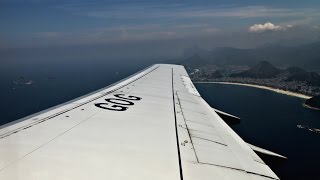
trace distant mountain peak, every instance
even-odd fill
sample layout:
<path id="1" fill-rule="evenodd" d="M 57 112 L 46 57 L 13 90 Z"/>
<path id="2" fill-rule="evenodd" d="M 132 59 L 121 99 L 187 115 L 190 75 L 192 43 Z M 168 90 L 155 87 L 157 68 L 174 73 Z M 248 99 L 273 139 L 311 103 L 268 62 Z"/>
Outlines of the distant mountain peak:
<path id="1" fill-rule="evenodd" d="M 306 71 L 305 70 L 301 68 L 296 66 L 293 66 L 286 69 L 286 71 L 287 71 L 291 74 L 304 74 L 308 72 Z"/>
<path id="2" fill-rule="evenodd" d="M 260 73 L 268 73 L 277 74 L 281 72 L 281 70 L 277 68 L 273 65 L 267 61 L 260 61 L 260 62 L 251 68 L 250 67 L 249 71 L 258 73 L 262 74 Z"/>
<path id="3" fill-rule="evenodd" d="M 199 56 L 203 56 L 209 54 L 210 51 L 207 50 L 199 47 L 200 46 L 192 46 L 192 47 L 185 49 L 183 53 L 183 57 L 188 58 L 192 56 L 197 54 Z"/>
<path id="4" fill-rule="evenodd" d="M 181 62 L 181 64 L 192 67 L 197 67 L 202 66 L 207 64 L 208 62 L 201 57 L 198 53 L 196 53 L 191 56 L 185 59 Z"/>
<path id="5" fill-rule="evenodd" d="M 226 47 L 217 47 L 213 49 L 209 50 L 196 46 L 185 49 L 183 59 L 188 58 L 195 54 L 197 54 L 209 64 L 220 65 L 233 65 L 231 66 L 237 65 L 244 66 L 242 65 L 251 66 L 254 64 L 263 60 L 266 60 L 276 65 L 283 66 L 292 65 L 301 67 L 309 71 L 313 71 L 320 72 L 320 41 L 312 43 L 293 46 L 289 46 L 275 43 L 256 48 L 242 49 L 238 48 Z M 262 63 L 263 64 L 267 64 L 266 62 Z M 182 65 L 183 63 L 182 59 L 181 61 Z M 293 71 L 296 69 L 292 69 Z"/>
<path id="6" fill-rule="evenodd" d="M 282 71 L 274 66 L 270 63 L 266 61 L 260 61 L 260 62 L 252 67 L 248 70 L 237 74 L 232 75 L 238 77 L 243 77 L 260 78 L 271 78 L 275 77 L 282 72 Z"/>

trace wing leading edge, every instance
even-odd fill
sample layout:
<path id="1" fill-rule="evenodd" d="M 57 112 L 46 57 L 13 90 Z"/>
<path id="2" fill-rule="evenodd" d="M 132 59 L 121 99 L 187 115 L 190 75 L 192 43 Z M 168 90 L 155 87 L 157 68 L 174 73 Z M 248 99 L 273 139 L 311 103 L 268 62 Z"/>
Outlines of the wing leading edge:
<path id="1" fill-rule="evenodd" d="M 162 64 L 156 64 L 118 83 L 44 112 L 26 118 L 13 124 L 3 126 L 0 130 L 0 179 L 6 179 L 10 180 L 21 179 L 27 180 L 40 179 L 142 179 L 259 179 L 279 179 L 272 171 L 254 152 L 217 114 L 201 97 L 191 81 L 183 66 Z"/>

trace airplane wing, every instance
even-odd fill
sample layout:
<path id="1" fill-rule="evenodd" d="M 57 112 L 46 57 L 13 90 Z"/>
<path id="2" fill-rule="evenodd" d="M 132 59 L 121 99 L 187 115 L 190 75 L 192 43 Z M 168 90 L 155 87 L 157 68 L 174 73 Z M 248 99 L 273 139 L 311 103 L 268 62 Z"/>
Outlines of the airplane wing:
<path id="1" fill-rule="evenodd" d="M 156 64 L 119 82 L 90 94 L 7 125 L 2 126 L 0 130 L 0 180 L 57 180 L 86 180 L 90 179 L 99 180 L 121 180 L 125 179 L 142 180 L 155 180 L 159 179 L 174 180 L 187 180 L 191 179 L 202 180 L 217 179 L 221 180 L 230 179 L 240 180 L 261 179 L 279 179 L 276 175 L 255 153 L 220 117 L 202 98 L 194 86 L 183 66 L 163 64 Z"/>

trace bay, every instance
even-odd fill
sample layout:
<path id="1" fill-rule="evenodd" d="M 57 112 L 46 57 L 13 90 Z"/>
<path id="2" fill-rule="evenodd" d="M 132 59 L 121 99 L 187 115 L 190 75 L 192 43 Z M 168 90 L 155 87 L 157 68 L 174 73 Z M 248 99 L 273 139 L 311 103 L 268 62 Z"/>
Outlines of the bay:
<path id="1" fill-rule="evenodd" d="M 241 124 L 231 126 L 245 141 L 260 147 L 270 150 L 288 157 L 288 160 L 281 160 L 274 158 L 263 157 L 263 159 L 281 179 L 317 179 L 320 159 L 320 134 L 304 129 L 298 128 L 297 125 L 302 125 L 316 128 L 320 128 L 320 112 L 302 107 L 304 100 L 300 98 L 285 95 L 266 90 L 249 87 L 232 85 L 214 84 L 194 84 L 201 95 L 211 106 L 237 116 L 241 118 Z"/>

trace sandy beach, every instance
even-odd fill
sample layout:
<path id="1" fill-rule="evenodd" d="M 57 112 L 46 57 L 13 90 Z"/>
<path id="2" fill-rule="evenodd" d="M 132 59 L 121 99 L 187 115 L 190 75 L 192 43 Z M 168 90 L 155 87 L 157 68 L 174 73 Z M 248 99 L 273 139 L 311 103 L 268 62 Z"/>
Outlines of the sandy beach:
<path id="1" fill-rule="evenodd" d="M 252 87 L 257 88 L 273 91 L 277 93 L 283 94 L 296 97 L 304 99 L 308 99 L 312 97 L 310 96 L 309 96 L 302 94 L 289 91 L 287 91 L 279 89 L 269 87 L 260 85 L 247 84 L 243 83 L 239 83 L 225 82 L 193 82 L 196 83 L 201 83 L 205 84 L 206 83 L 219 84 L 223 84 L 236 85 Z"/>

